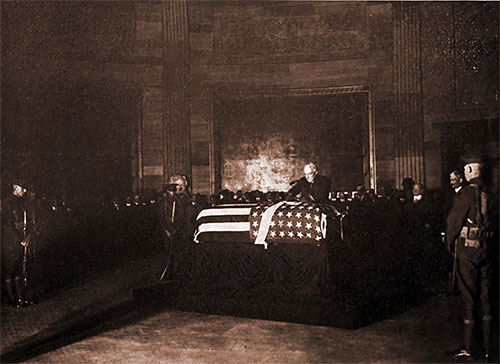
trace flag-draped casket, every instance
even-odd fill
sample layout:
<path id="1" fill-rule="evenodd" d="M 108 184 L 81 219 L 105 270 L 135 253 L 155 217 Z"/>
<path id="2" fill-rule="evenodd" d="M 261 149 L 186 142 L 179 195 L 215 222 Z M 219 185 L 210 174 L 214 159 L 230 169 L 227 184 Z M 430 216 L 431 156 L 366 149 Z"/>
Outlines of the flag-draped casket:
<path id="1" fill-rule="evenodd" d="M 189 251 L 183 261 L 182 292 L 176 296 L 177 308 L 192 309 L 208 312 L 301 322 L 320 323 L 326 320 L 318 316 L 326 312 L 324 308 L 317 305 L 318 301 L 325 302 L 330 307 L 330 302 L 325 297 L 329 288 L 330 276 L 328 236 L 327 228 L 330 212 L 334 216 L 336 211 L 333 206 L 283 201 L 275 204 L 226 204 L 204 209 L 197 216 L 194 243 L 188 245 Z M 317 312 L 311 316 L 312 308 L 304 309 L 312 304 Z"/>
<path id="2" fill-rule="evenodd" d="M 415 263 L 420 255 L 423 242 L 414 245 L 400 243 L 408 240 L 404 230 L 394 230 L 404 225 L 405 217 L 397 207 L 375 204 L 360 205 L 346 216 L 340 215 L 334 205 L 291 202 L 282 202 L 271 205 L 221 205 L 202 210 L 197 217 L 194 241 L 186 242 L 186 253 L 181 262 L 177 291 L 172 296 L 178 309 L 278 320 L 345 327 L 357 327 L 389 312 L 395 312 L 406 305 L 416 291 L 414 283 L 421 271 Z"/>
<path id="3" fill-rule="evenodd" d="M 290 243 L 310 243 L 318 245 L 327 238 L 327 216 L 334 214 L 335 209 L 331 205 L 321 204 L 290 202 L 283 201 L 272 205 L 222 205 L 202 210 L 197 217 L 197 226 L 194 238 L 195 242 L 211 242 L 226 241 L 251 243 L 267 247 L 267 244 Z"/>

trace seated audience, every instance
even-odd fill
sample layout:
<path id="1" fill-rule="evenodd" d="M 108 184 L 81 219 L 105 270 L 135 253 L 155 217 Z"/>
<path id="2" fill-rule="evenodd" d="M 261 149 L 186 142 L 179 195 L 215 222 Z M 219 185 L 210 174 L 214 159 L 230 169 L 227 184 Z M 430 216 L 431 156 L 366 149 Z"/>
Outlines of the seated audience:
<path id="1" fill-rule="evenodd" d="M 370 188 L 365 194 L 364 196 L 364 200 L 363 201 L 367 203 L 373 203 L 376 199 L 377 197 L 374 189 Z"/>
<path id="2" fill-rule="evenodd" d="M 242 203 L 244 203 L 244 198 L 242 190 L 238 190 L 234 195 L 234 198 L 235 202 Z"/>
<path id="3" fill-rule="evenodd" d="M 360 184 L 356 186 L 356 190 L 354 194 L 354 199 L 361 201 L 363 201 L 365 198 L 366 190 L 364 186 L 365 185 Z"/>
<path id="4" fill-rule="evenodd" d="M 219 191 L 218 202 L 218 203 L 222 204 L 233 203 L 235 202 L 234 195 L 235 194 L 231 191 L 226 189 Z"/>

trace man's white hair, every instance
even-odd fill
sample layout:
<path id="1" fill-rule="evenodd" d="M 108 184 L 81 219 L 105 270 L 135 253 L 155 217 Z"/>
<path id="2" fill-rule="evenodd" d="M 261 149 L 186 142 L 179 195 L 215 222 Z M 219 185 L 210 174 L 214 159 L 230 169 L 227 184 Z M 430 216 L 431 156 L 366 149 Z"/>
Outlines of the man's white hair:
<path id="1" fill-rule="evenodd" d="M 313 172 L 317 172 L 318 170 L 317 166 L 315 165 L 317 164 L 315 164 L 311 162 L 312 163 L 309 163 L 304 166 L 304 170 L 309 169 Z"/>

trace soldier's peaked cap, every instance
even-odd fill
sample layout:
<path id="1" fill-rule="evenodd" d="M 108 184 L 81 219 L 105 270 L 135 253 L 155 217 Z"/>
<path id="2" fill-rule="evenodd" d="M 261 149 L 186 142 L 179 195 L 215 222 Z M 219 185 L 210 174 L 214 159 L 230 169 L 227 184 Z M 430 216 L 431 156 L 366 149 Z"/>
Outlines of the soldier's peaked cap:
<path id="1" fill-rule="evenodd" d="M 483 165 L 484 163 L 484 159 L 479 155 L 469 154 L 471 155 L 465 155 L 461 157 L 465 165 L 472 164 L 478 164 Z"/>

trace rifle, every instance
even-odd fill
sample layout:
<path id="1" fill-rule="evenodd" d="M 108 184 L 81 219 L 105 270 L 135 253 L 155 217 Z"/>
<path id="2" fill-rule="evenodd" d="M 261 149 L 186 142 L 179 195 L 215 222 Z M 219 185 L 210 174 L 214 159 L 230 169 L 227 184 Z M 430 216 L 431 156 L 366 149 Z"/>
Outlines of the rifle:
<path id="1" fill-rule="evenodd" d="M 169 250 L 168 252 L 166 265 L 161 275 L 160 280 L 161 281 L 162 281 L 169 268 L 172 256 L 172 247 L 174 236 L 170 236 L 172 237 L 169 237 Z M 176 206 L 175 195 L 172 203 L 171 220 L 172 226 L 175 222 L 175 218 Z"/>
<path id="2" fill-rule="evenodd" d="M 28 246 L 30 242 L 31 238 L 31 237 L 27 232 L 27 212 L 25 209 L 23 212 L 23 236 L 24 238 L 21 244 L 23 247 L 23 278 L 24 294 L 26 293 L 27 287 L 27 282 L 28 278 L 27 271 L 27 266 Z"/>

